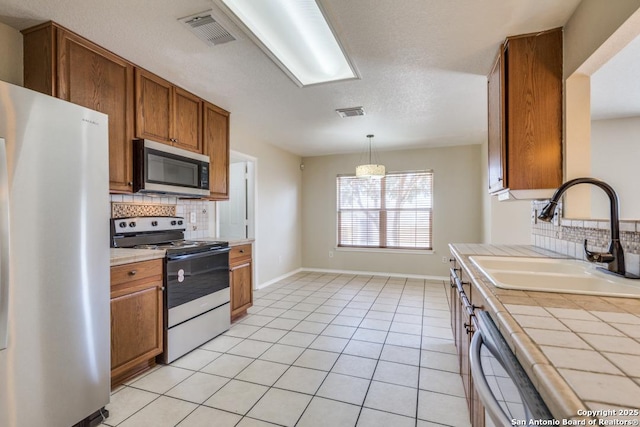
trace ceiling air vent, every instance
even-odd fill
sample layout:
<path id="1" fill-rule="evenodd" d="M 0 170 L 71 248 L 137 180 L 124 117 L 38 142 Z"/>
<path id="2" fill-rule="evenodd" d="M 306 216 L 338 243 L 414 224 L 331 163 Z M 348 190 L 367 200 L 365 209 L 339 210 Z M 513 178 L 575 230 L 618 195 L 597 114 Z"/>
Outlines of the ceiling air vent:
<path id="1" fill-rule="evenodd" d="M 180 22 L 187 26 L 189 30 L 206 43 L 213 46 L 236 40 L 240 38 L 228 31 L 219 21 L 221 20 L 213 17 L 211 10 L 207 11 L 179 19 Z"/>
<path id="2" fill-rule="evenodd" d="M 360 116 L 364 116 L 365 114 L 363 107 L 353 107 L 349 108 L 345 108 L 337 109 L 335 110 L 340 117 L 344 118 Z"/>

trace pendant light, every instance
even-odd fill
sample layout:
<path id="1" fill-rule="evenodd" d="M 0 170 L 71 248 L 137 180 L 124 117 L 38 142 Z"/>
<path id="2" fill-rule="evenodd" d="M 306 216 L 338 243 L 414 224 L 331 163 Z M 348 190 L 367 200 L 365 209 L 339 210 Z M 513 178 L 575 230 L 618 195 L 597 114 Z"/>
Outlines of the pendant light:
<path id="1" fill-rule="evenodd" d="M 372 141 L 371 141 L 374 136 L 372 133 L 366 136 L 369 140 L 368 155 L 368 164 L 360 165 L 356 167 L 356 177 L 363 178 L 381 178 L 385 176 L 385 166 L 378 164 L 372 164 Z"/>

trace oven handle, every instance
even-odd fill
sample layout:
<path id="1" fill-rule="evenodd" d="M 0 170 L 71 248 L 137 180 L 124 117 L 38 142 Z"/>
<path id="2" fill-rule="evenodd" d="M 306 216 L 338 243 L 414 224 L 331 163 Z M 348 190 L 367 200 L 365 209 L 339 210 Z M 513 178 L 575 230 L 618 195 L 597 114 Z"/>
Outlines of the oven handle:
<path id="1" fill-rule="evenodd" d="M 231 250 L 228 246 L 227 248 L 215 248 L 205 252 L 189 253 L 190 254 L 179 255 L 167 256 L 167 261 L 175 261 L 197 259 L 214 255 L 218 255 L 227 253 Z"/>
<path id="2" fill-rule="evenodd" d="M 504 426 L 511 425 L 511 420 L 500 406 L 492 391 L 486 379 L 484 371 L 481 364 L 480 355 L 481 347 L 483 343 L 482 335 L 480 331 L 476 331 L 471 340 L 469 351 L 470 367 L 474 386 L 487 412 L 496 425 L 502 425 Z"/>
<path id="3" fill-rule="evenodd" d="M 0 351 L 7 349 L 8 333 L 8 315 L 9 283 L 9 218 L 9 195 L 8 170 L 8 161 L 6 149 L 6 143 L 4 139 L 0 137 Z"/>

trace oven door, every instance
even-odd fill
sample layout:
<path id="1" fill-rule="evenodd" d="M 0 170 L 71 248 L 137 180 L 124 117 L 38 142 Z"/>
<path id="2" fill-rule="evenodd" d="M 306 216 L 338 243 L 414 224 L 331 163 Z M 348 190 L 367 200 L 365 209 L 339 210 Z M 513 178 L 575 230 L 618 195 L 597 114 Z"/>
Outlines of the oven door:
<path id="1" fill-rule="evenodd" d="M 477 320 L 477 329 L 472 338 L 469 351 L 470 366 L 474 385 L 489 417 L 485 419 L 486 425 L 505 426 L 515 425 L 513 420 L 524 421 L 528 425 L 528 420 L 551 420 L 553 417 L 522 367 L 486 311 L 477 311 L 475 315 Z"/>
<path id="2" fill-rule="evenodd" d="M 165 299 L 167 314 L 167 327 L 169 328 L 215 308 L 230 301 L 229 284 L 229 247 L 200 253 L 167 257 L 165 277 L 166 283 Z"/>

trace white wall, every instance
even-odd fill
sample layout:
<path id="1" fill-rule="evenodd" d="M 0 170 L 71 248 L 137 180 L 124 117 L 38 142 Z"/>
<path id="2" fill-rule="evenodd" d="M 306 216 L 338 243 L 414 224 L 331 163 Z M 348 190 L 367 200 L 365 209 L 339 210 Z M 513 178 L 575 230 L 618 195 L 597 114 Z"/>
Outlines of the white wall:
<path id="1" fill-rule="evenodd" d="M 302 216 L 303 254 L 302 261 L 303 267 L 324 269 L 440 276 L 447 276 L 449 264 L 441 262 L 442 257 L 449 258 L 448 242 L 481 242 L 483 222 L 482 197 L 479 187 L 481 179 L 481 145 L 462 146 L 379 152 L 380 161 L 391 171 L 434 169 L 433 242 L 435 254 L 416 254 L 355 251 L 336 251 L 336 175 L 354 173 L 361 156 L 357 154 L 350 154 L 310 157 L 304 158 Z M 328 257 L 331 250 L 333 257 Z"/>
<path id="2" fill-rule="evenodd" d="M 231 118 L 231 149 L 256 158 L 256 184 L 254 261 L 255 267 L 255 286 L 258 287 L 279 277 L 302 267 L 301 229 L 301 203 L 302 181 L 300 168 L 301 158 L 263 141 L 253 141 L 246 137 L 241 129 L 234 127 L 233 112 Z"/>
<path id="3" fill-rule="evenodd" d="M 0 80 L 22 86 L 23 82 L 23 41 L 22 34 L 18 31 L 0 22 Z"/>
<path id="4" fill-rule="evenodd" d="M 618 50 L 637 35 L 637 31 L 633 27 L 637 28 L 638 10 L 640 6 L 640 0 L 620 0 L 614 1 L 592 0 L 583 0 L 578 6 L 564 28 L 564 61 L 563 72 L 565 80 L 579 69 L 582 74 L 590 75 L 595 71 Z M 630 29 L 623 34 L 616 34 L 617 37 L 611 37 L 625 22 Z M 628 20 L 631 16 L 634 20 Z"/>
<path id="5" fill-rule="evenodd" d="M 599 178 L 611 185 L 618 193 L 620 204 L 620 218 L 625 219 L 640 219 L 640 198 L 638 194 L 638 183 L 640 183 L 640 117 L 604 120 L 591 121 L 591 162 L 592 176 Z M 594 188 L 591 194 L 591 218 L 609 218 L 609 200 L 601 189 Z"/>
<path id="6" fill-rule="evenodd" d="M 629 153 L 638 152 L 628 143 L 614 148 L 606 145 L 604 133 L 607 124 L 600 124 L 599 135 L 595 136 L 593 127 L 595 123 L 590 121 L 590 76 L 639 34 L 640 22 L 640 0 L 630 0 L 611 2 L 604 2 L 600 0 L 583 0 L 565 26 L 564 35 L 564 75 L 566 79 L 565 92 L 565 138 L 564 143 L 565 169 L 564 178 L 567 180 L 581 176 L 596 176 L 606 181 L 625 192 L 624 187 L 628 181 L 626 169 L 619 166 L 629 163 Z M 564 216 L 570 218 L 608 218 L 608 202 L 600 190 L 584 186 L 578 186 L 567 193 L 565 197 Z M 636 196 L 631 195 L 624 197 L 620 196 L 624 211 L 623 218 L 640 218 L 640 212 L 631 206 Z M 620 132 L 627 132 L 624 125 Z M 619 135 L 624 139 L 632 137 Z M 596 137 L 599 141 L 593 142 Z"/>
<path id="7" fill-rule="evenodd" d="M 591 129 L 591 87 L 590 76 L 576 73 L 565 80 L 564 125 L 564 172 L 563 177 L 565 181 L 576 178 L 592 176 L 591 163 L 592 154 L 590 149 Z M 581 185 L 573 188 L 564 195 L 564 216 L 568 218 L 591 218 L 591 186 Z"/>
<path id="8" fill-rule="evenodd" d="M 531 244 L 531 200 L 520 200 L 498 201 L 497 196 L 491 196 L 490 204 L 491 210 L 491 233 L 486 243 L 499 244 Z"/>

